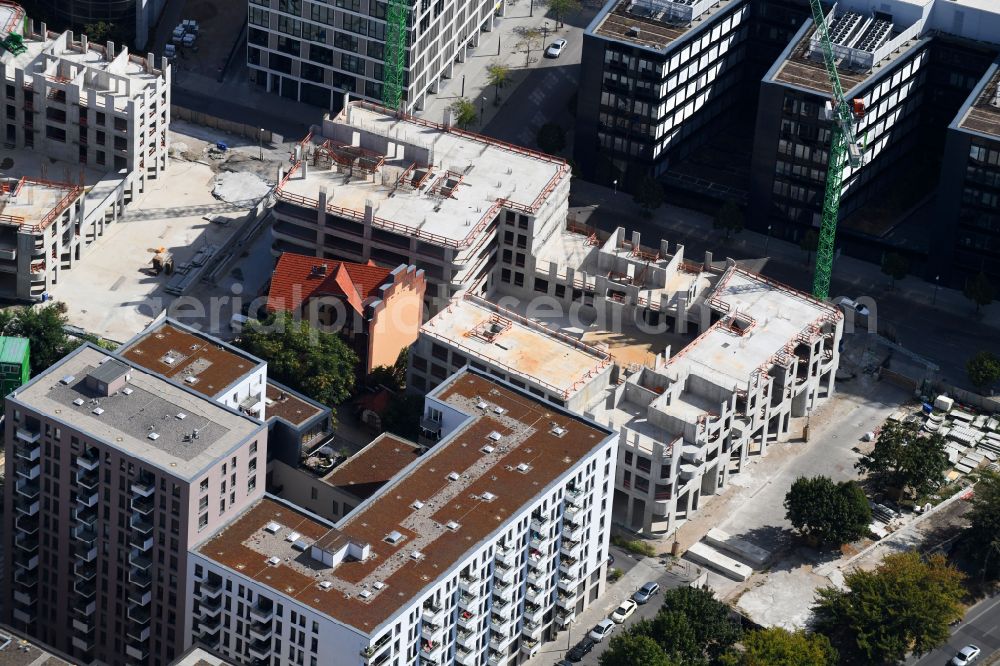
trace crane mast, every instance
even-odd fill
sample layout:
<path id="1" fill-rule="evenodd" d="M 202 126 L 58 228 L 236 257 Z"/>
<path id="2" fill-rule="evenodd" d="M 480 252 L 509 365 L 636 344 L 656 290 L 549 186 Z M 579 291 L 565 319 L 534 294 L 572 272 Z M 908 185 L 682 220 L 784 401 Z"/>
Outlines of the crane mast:
<path id="1" fill-rule="evenodd" d="M 382 100 L 385 107 L 395 110 L 399 110 L 403 91 L 405 78 L 408 16 L 409 12 L 408 0 L 389 0 L 387 9 L 385 38 Z"/>
<path id="2" fill-rule="evenodd" d="M 844 167 L 848 163 L 855 167 L 861 165 L 861 153 L 854 131 L 854 113 L 844 94 L 836 67 L 836 59 L 820 0 L 810 0 L 812 13 L 817 32 L 825 66 L 832 88 L 832 117 L 833 123 L 821 223 L 816 254 L 816 261 L 813 285 L 813 295 L 820 300 L 828 298 L 831 277 Z"/>

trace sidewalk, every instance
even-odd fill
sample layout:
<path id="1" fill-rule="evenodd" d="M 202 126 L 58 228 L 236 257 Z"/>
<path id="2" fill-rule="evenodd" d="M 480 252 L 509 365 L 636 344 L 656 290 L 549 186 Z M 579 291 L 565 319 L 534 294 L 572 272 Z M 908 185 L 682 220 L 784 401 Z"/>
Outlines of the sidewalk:
<path id="1" fill-rule="evenodd" d="M 577 33 L 583 33 L 581 29 L 567 23 L 557 29 L 555 19 L 546 17 L 548 9 L 538 0 L 534 0 L 534 8 L 531 12 L 531 0 L 516 0 L 505 5 L 505 17 L 496 18 L 493 32 L 481 32 L 479 46 L 469 50 L 466 62 L 455 64 L 452 78 L 443 80 L 437 93 L 428 95 L 425 108 L 414 114 L 434 122 L 442 122 L 445 110 L 463 96 L 476 106 L 477 120 L 470 130 L 479 131 L 501 110 L 511 111 L 506 104 L 530 70 L 544 64 L 543 49 L 541 39 L 535 42 L 530 54 L 530 61 L 526 67 L 526 51 L 520 43 L 523 39 L 518 35 L 519 30 L 548 28 L 544 41 L 546 46 L 555 39 Z M 488 82 L 488 67 L 497 63 L 505 65 L 509 70 L 509 80 L 500 92 L 501 106 L 494 106 L 495 92 Z M 572 20 L 579 25 L 579 18 L 588 18 L 597 12 L 595 8 L 585 6 Z M 565 59 L 573 56 L 565 51 L 559 62 L 565 66 Z"/>

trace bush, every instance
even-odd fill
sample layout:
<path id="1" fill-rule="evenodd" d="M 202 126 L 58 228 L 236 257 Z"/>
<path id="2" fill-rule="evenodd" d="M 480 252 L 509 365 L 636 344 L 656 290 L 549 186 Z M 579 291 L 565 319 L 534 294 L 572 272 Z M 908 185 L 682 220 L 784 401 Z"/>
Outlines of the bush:
<path id="1" fill-rule="evenodd" d="M 608 571 L 607 576 L 607 580 L 612 583 L 616 582 L 623 577 L 624 573 L 620 568 L 613 568 Z"/>
<path id="2" fill-rule="evenodd" d="M 649 557 L 655 557 L 656 553 L 655 548 L 650 544 L 642 540 L 629 540 L 619 536 L 613 536 L 611 542 L 615 545 L 626 550 L 631 553 Z"/>

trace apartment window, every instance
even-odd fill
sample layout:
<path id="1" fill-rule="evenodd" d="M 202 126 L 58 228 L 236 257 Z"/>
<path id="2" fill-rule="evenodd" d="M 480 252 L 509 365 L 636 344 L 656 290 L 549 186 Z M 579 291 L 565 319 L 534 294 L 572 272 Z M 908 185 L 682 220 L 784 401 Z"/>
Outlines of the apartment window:
<path id="1" fill-rule="evenodd" d="M 199 517 L 199 531 L 207 526 L 208 522 L 208 517 L 207 513 L 202 513 Z"/>
<path id="2" fill-rule="evenodd" d="M 251 473 L 255 472 L 257 468 L 257 462 L 256 458 L 252 458 L 248 466 L 248 472 Z"/>
<path id="3" fill-rule="evenodd" d="M 258 445 L 257 442 L 253 442 L 255 443 L 252 443 L 249 450 L 249 454 L 252 455 L 256 454 L 258 449 Z"/>
<path id="4" fill-rule="evenodd" d="M 248 482 L 248 494 L 249 494 L 253 493 L 256 487 L 256 477 L 251 477 Z"/>
<path id="5" fill-rule="evenodd" d="M 209 483 L 208 479 L 207 478 L 200 481 L 199 488 L 200 492 L 203 493 L 207 492 Z"/>

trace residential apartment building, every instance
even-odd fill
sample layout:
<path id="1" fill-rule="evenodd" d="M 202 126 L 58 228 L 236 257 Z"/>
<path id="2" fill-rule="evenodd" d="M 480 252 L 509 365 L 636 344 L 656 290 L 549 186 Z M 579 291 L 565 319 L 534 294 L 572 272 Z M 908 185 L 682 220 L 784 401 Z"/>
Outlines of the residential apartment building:
<path id="1" fill-rule="evenodd" d="M 291 169 L 280 177 L 275 192 L 273 235 L 275 253 L 290 252 L 359 263 L 373 262 L 381 266 L 417 265 L 423 269 L 427 283 L 427 311 L 436 312 L 457 292 L 475 284 L 483 293 L 490 287 L 499 254 L 505 249 L 529 255 L 565 226 L 571 173 L 564 160 L 442 125 L 390 112 L 367 102 L 351 102 L 334 118 L 327 118 L 296 149 Z"/>
<path id="2" fill-rule="evenodd" d="M 267 457 L 269 461 L 278 460 L 293 466 L 297 465 L 305 452 L 309 451 L 330 436 L 333 430 L 332 409 L 286 386 L 272 380 L 267 380 L 264 400 L 269 432 Z"/>
<path id="3" fill-rule="evenodd" d="M 837 243 L 851 254 L 876 262 L 893 246 L 884 239 L 902 214 L 936 186 L 944 129 L 994 57 L 1000 38 L 1000 7 L 974 0 L 936 0 L 919 3 L 902 0 L 881 3 L 874 11 L 867 1 L 843 0 L 826 16 L 838 62 L 838 72 L 846 96 L 859 107 L 855 129 L 861 155 L 861 163 L 844 167 Z M 812 19 L 807 21 L 761 82 L 753 155 L 750 194 L 751 226 L 795 242 L 820 224 L 832 126 L 828 111 L 831 89 Z M 899 251 L 912 253 L 912 267 L 925 273 L 921 264 L 930 251 L 929 246 L 918 252 L 909 247 Z"/>
<path id="4" fill-rule="evenodd" d="M 272 664 L 325 663 L 349 664 L 454 663 L 470 666 L 522 663 L 604 591 L 609 528 L 607 516 L 616 456 L 616 437 L 610 431 L 505 384 L 474 372 L 459 373 L 426 397 L 425 418 L 441 423 L 441 440 L 335 525 L 273 498 L 265 498 L 191 553 L 188 591 L 195 607 L 191 638 L 241 665 L 269 659 Z"/>
<path id="5" fill-rule="evenodd" d="M 83 663 L 168 665 L 185 647 L 189 615 L 187 551 L 263 496 L 267 428 L 262 423 L 86 343 L 5 399 L 6 465 L 4 544 L 7 562 L 3 580 L 3 622 Z"/>
<path id="6" fill-rule="evenodd" d="M 11 30 L 22 35 L 24 50 L 20 53 L 5 51 L 0 57 L 4 72 L 6 109 L 3 140 L 9 148 L 33 150 L 73 165 L 76 171 L 81 164 L 99 171 L 125 172 L 130 194 L 143 191 L 147 179 L 155 179 L 167 166 L 170 107 L 170 65 L 165 63 L 156 68 L 152 54 L 142 57 L 130 53 L 126 47 L 117 48 L 112 42 L 102 45 L 90 43 L 86 36 L 48 31 L 45 25 L 26 18 L 23 30 Z"/>
<path id="7" fill-rule="evenodd" d="M 985 274 L 996 283 L 1000 281 L 1000 61 L 996 61 L 987 71 L 948 128 L 938 200 L 934 242 L 933 270 L 943 283 L 959 287 L 981 272 Z"/>
<path id="8" fill-rule="evenodd" d="M 285 252 L 280 256 L 273 272 L 268 294 L 267 310 L 271 312 L 284 311 L 339 333 L 359 357 L 359 372 L 367 376 L 376 366 L 392 367 L 403 351 L 415 341 L 422 322 L 426 287 L 423 270 L 401 264 L 393 270 L 375 265 L 317 259 L 317 257 Z"/>
<path id="9" fill-rule="evenodd" d="M 750 3 L 745 0 L 610 0 L 585 31 L 574 158 L 586 177 L 632 190 L 646 175 L 660 176 L 705 141 L 705 127 L 718 122 L 718 116 L 728 110 L 738 94 L 745 71 Z"/>
<path id="10" fill-rule="evenodd" d="M 267 420 L 267 366 L 265 362 L 215 337 L 201 332 L 166 316 L 163 310 L 146 329 L 119 347 L 114 353 L 127 362 L 137 365 L 167 380 L 190 389 L 225 406 L 262 420 Z"/>
<path id="11" fill-rule="evenodd" d="M 306 0 L 251 0 L 249 4 L 249 29 L 247 41 L 247 58 L 251 81 L 273 93 L 335 111 L 340 111 L 344 93 L 378 103 L 382 102 L 388 3 L 382 0 L 343 0 L 335 4 Z M 497 0 L 476 0 L 469 2 L 454 0 L 423 1 L 419 3 L 406 3 L 405 67 L 401 105 L 403 111 L 410 112 L 424 108 L 427 95 L 436 93 L 441 80 L 453 76 L 456 63 L 465 62 L 469 47 L 479 46 L 481 33 L 493 31 L 494 16 L 504 16 L 505 3 Z"/>

